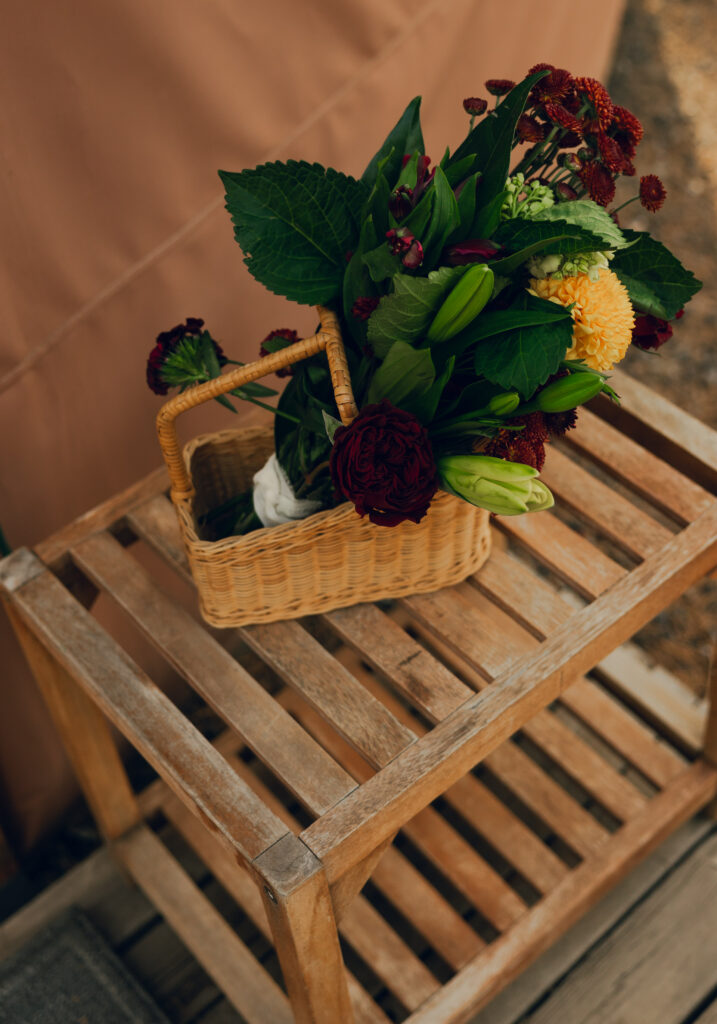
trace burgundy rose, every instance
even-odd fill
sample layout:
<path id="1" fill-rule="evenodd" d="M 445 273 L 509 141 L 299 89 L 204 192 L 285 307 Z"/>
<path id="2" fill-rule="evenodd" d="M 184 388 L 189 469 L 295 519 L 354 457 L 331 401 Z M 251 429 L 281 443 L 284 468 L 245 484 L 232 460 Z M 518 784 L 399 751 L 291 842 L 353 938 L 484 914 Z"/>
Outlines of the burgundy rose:
<path id="1" fill-rule="evenodd" d="M 658 349 L 673 336 L 673 329 L 670 323 L 663 319 L 649 314 L 636 315 L 633 329 L 632 342 L 643 350 Z M 679 312 L 676 318 L 680 318 Z"/>
<path id="2" fill-rule="evenodd" d="M 377 525 L 395 526 L 406 520 L 418 523 L 425 515 L 438 486 L 437 471 L 427 431 L 414 415 L 396 407 L 385 399 L 379 403 L 366 406 L 350 426 L 337 429 L 330 458 L 330 469 L 335 488 L 344 497 L 353 502 L 360 516 L 368 515 L 371 522 Z"/>

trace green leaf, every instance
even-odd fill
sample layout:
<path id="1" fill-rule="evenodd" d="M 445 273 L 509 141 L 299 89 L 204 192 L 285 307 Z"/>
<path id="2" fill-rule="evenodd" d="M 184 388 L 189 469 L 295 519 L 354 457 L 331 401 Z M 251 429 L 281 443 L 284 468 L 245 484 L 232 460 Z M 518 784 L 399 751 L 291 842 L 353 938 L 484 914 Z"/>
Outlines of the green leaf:
<path id="1" fill-rule="evenodd" d="M 328 439 L 333 444 L 334 437 L 336 432 L 342 425 L 340 420 L 330 415 L 324 410 L 323 413 L 323 418 Z"/>
<path id="2" fill-rule="evenodd" d="M 523 326 L 486 338 L 475 347 L 475 372 L 508 390 L 517 389 L 525 400 L 557 370 L 572 342 L 572 319 L 568 312 L 562 321 L 541 323 L 530 326 Z M 526 295 L 526 299 L 535 301 L 534 297 Z"/>
<path id="3" fill-rule="evenodd" d="M 412 100 L 378 151 L 369 163 L 360 180 L 372 189 L 377 176 L 379 164 L 388 157 L 383 172 L 391 188 L 399 176 L 404 155 L 418 150 L 422 155 L 425 151 L 420 122 L 420 110 L 421 96 Z"/>
<path id="4" fill-rule="evenodd" d="M 424 426 L 430 424 L 434 418 L 444 390 L 453 373 L 455 365 L 455 359 L 450 359 L 440 375 L 426 391 L 402 402 L 403 409 L 414 414 Z"/>
<path id="5" fill-rule="evenodd" d="M 632 303 L 639 310 L 667 320 L 673 319 L 678 312 L 703 285 L 696 279 L 665 246 L 645 232 L 626 230 L 625 234 L 630 245 L 617 253 L 611 263 L 611 267 L 627 289 Z"/>
<path id="6" fill-rule="evenodd" d="M 409 230 L 413 235 L 423 242 L 424 235 L 432 218 L 433 211 L 436 198 L 436 192 L 432 189 L 428 189 L 424 194 L 416 206 L 406 218 L 402 222 L 402 226 Z"/>
<path id="7" fill-rule="evenodd" d="M 361 236 L 357 250 L 353 254 L 345 272 L 342 288 L 342 298 L 344 317 L 352 337 L 362 347 L 366 340 L 366 321 L 358 319 L 352 316 L 351 311 L 356 300 L 361 297 L 373 297 L 376 293 L 376 287 L 369 274 L 363 259 L 363 253 L 369 251 L 377 246 L 378 240 L 372 219 L 369 215 L 362 226 Z"/>
<path id="8" fill-rule="evenodd" d="M 332 169 L 304 162 L 271 163 L 237 173 L 219 171 L 226 193 L 226 205 L 235 226 L 235 236 L 245 255 L 245 262 L 255 278 L 271 291 L 301 303 L 324 304 L 331 302 L 339 293 L 346 265 L 346 253 L 354 248 L 359 235 L 358 215 L 368 194 L 366 185 Z"/>
<path id="9" fill-rule="evenodd" d="M 535 83 L 549 73 L 545 70 L 530 76 L 514 87 L 496 109 L 483 118 L 454 153 L 449 164 L 453 165 L 470 154 L 476 154 L 477 161 L 473 169 L 482 171 L 481 198 L 485 204 L 489 202 L 504 188 L 509 171 L 514 135 L 517 122 L 523 111 L 530 91 Z"/>
<path id="10" fill-rule="evenodd" d="M 468 268 L 464 267 L 443 267 L 425 277 L 415 277 L 405 274 L 399 274 L 394 279 L 394 292 L 383 297 L 368 321 L 368 339 L 379 358 L 385 357 L 393 344 L 398 341 L 413 343 L 424 336 L 446 294 Z"/>
<path id="11" fill-rule="evenodd" d="M 543 209 L 536 214 L 532 215 L 530 219 L 536 221 L 563 221 L 586 229 L 603 240 L 603 248 L 618 249 L 625 247 L 628 243 L 624 235 L 604 208 L 590 200 L 580 200 L 559 203 L 551 207 Z"/>
<path id="12" fill-rule="evenodd" d="M 441 163 L 441 167 L 444 171 L 448 182 L 453 189 L 471 174 L 476 158 L 475 154 L 470 154 L 464 158 L 454 163 Z"/>
<path id="13" fill-rule="evenodd" d="M 552 221 L 548 222 L 517 218 L 502 222 L 495 235 L 495 240 L 509 250 L 514 250 L 510 256 L 490 263 L 495 275 L 509 275 L 539 250 L 545 254 L 566 254 L 597 251 L 604 247 L 602 239 L 587 229 L 561 221 Z"/>
<path id="14" fill-rule="evenodd" d="M 426 266 L 431 266 L 436 263 L 448 237 L 460 223 L 460 218 L 457 201 L 443 171 L 437 166 L 431 187 L 431 191 L 436 195 L 431 219 L 425 235 L 421 239 L 424 250 L 424 262 Z"/>
<path id="15" fill-rule="evenodd" d="M 380 283 L 386 279 L 399 273 L 402 269 L 400 257 L 391 253 L 386 242 L 382 242 L 374 249 L 363 255 L 362 259 L 373 282 Z"/>
<path id="16" fill-rule="evenodd" d="M 446 241 L 446 245 L 453 244 L 471 236 L 472 227 L 475 217 L 477 197 L 477 187 L 480 176 L 478 171 L 465 181 L 457 200 L 459 223 Z"/>
<path id="17" fill-rule="evenodd" d="M 474 220 L 467 237 L 474 238 L 491 238 L 499 225 L 502 206 L 508 193 L 504 188 L 487 203 L 481 204 L 479 195 L 477 202 L 477 209 Z"/>
<path id="18" fill-rule="evenodd" d="M 400 341 L 393 344 L 385 359 L 372 378 L 368 391 L 367 400 L 369 404 L 377 402 L 385 398 L 397 406 L 402 407 L 404 401 L 414 396 L 422 394 L 430 388 L 436 378 L 430 350 L 416 350 L 406 343 Z"/>

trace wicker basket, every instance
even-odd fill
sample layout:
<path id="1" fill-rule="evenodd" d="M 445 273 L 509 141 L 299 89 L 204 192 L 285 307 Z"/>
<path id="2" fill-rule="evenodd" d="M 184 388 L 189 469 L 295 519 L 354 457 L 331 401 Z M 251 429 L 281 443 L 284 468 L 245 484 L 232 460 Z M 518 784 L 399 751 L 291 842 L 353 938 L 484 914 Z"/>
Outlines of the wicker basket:
<path id="1" fill-rule="evenodd" d="M 482 566 L 490 551 L 488 513 L 446 493 L 439 491 L 421 524 L 406 522 L 392 528 L 377 526 L 358 516 L 351 502 L 290 523 L 216 541 L 201 540 L 196 524 L 198 516 L 249 489 L 253 476 L 273 451 L 273 432 L 265 428 L 231 429 L 199 437 L 180 451 L 175 422 L 181 412 L 325 349 L 340 417 L 346 425 L 357 415 L 338 323 L 334 313 L 319 307 L 321 326 L 316 335 L 175 396 L 161 408 L 157 421 L 160 443 L 170 475 L 171 491 L 204 619 L 213 626 L 230 627 L 299 617 L 371 600 L 431 591 L 462 580 Z"/>

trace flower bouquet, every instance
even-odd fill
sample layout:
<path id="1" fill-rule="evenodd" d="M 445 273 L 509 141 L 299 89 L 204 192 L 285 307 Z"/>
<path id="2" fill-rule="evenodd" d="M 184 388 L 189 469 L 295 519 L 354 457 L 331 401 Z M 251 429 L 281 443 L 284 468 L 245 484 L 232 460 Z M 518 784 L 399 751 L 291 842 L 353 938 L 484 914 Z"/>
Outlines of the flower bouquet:
<path id="1" fill-rule="evenodd" d="M 621 229 L 613 203 L 616 177 L 636 174 L 632 161 L 643 130 L 635 115 L 613 103 L 601 83 L 542 63 L 520 83 L 492 79 L 484 84 L 496 103 L 473 97 L 462 102 L 471 122 L 465 139 L 434 165 L 425 154 L 419 116 L 420 97 L 411 102 L 359 180 L 307 161 L 274 162 L 236 173 L 220 172 L 235 233 L 251 274 L 274 293 L 319 308 L 320 328 L 303 342 L 292 329 L 273 330 L 262 342 L 259 361 L 221 373 L 230 360 L 197 318 L 159 336 L 148 363 L 148 383 L 157 393 L 180 389 L 159 414 L 160 439 L 171 474 L 175 500 L 206 617 L 217 624 L 264 621 L 452 583 L 475 570 L 487 553 L 487 514 L 512 515 L 547 509 L 554 498 L 539 478 L 547 442 L 575 426 L 578 407 L 603 392 L 617 401 L 607 375 L 631 345 L 655 349 L 672 334 L 672 322 L 701 285 L 664 246 L 647 233 Z M 230 396 L 272 408 L 275 431 L 225 431 L 196 441 L 181 455 L 173 421 L 186 408 L 213 397 L 234 409 Z M 654 213 L 664 202 L 665 190 L 655 174 L 641 177 L 636 199 Z M 258 608 L 223 575 L 201 583 L 198 558 L 263 594 Z M 276 392 L 257 380 L 272 371 L 288 379 L 275 407 L 266 403 Z M 260 571 L 254 555 L 282 548 L 282 562 Z M 229 590 L 226 613 L 208 608 L 209 594 Z M 448 549 L 439 567 L 426 572 L 426 558 Z M 355 551 L 339 550 L 346 531 L 355 532 Z M 339 562 L 351 585 L 330 575 Z M 296 582 L 296 595 L 285 598 L 289 576 Z M 285 561 L 299 550 L 303 562 Z"/>

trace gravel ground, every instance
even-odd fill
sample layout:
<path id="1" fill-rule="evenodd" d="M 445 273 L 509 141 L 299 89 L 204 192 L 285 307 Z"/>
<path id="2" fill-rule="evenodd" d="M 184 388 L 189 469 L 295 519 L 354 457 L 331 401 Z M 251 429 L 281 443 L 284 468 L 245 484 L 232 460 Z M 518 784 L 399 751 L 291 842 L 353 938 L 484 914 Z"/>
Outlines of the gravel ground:
<path id="1" fill-rule="evenodd" d="M 669 195 L 660 213 L 651 214 L 635 203 L 622 212 L 621 224 L 639 230 L 648 230 L 661 240 L 705 283 L 702 291 L 694 298 L 671 339 L 657 355 L 631 350 L 623 365 L 627 371 L 703 421 L 717 428 L 717 294 L 714 271 L 717 240 L 717 58 L 712 41 L 717 38 L 717 6 L 713 0 L 629 0 L 608 85 L 613 100 L 633 111 L 644 124 L 645 137 L 639 147 L 636 162 L 637 176 L 654 172 L 662 178 Z M 714 660 L 717 637 L 717 583 L 709 581 L 691 589 L 680 601 L 645 628 L 637 639 L 655 659 L 673 671 L 698 693 L 704 693 Z M 616 201 L 618 205 L 635 193 L 637 178 L 621 180 Z"/>

